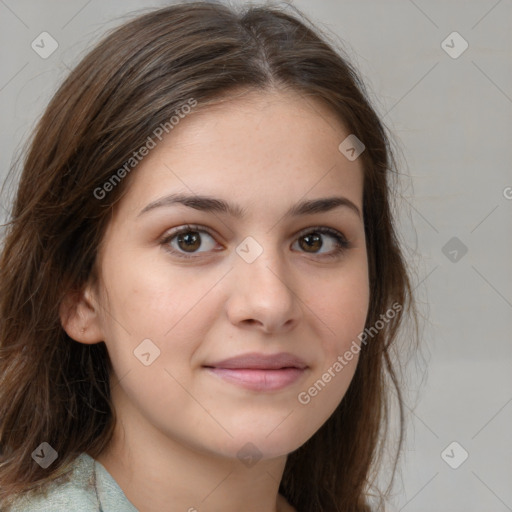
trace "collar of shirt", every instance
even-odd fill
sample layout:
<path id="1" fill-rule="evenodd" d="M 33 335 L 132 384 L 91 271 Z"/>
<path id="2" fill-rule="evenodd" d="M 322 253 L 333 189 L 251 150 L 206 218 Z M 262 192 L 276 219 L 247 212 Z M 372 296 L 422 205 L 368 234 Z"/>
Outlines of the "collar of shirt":
<path id="1" fill-rule="evenodd" d="M 98 498 L 99 506 L 99 512 L 139 512 L 129 500 L 117 483 L 103 465 L 85 453 L 81 455 L 89 464 L 93 464 L 94 477 L 96 493 Z"/>

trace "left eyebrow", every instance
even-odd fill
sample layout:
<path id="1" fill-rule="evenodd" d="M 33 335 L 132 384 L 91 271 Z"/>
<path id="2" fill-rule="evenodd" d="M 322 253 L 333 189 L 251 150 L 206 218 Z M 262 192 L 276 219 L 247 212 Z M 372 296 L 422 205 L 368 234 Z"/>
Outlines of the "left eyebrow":
<path id="1" fill-rule="evenodd" d="M 245 216 L 246 210 L 235 204 L 230 203 L 222 199 L 201 195 L 173 194 L 160 198 L 150 203 L 139 212 L 138 217 L 145 213 L 160 207 L 168 207 L 177 204 L 181 204 L 200 211 L 228 214 L 236 218 L 241 219 Z M 338 196 L 322 198 L 310 200 L 304 200 L 294 205 L 286 212 L 285 217 L 308 215 L 327 212 L 340 207 L 345 207 L 357 214 L 361 219 L 361 213 L 358 207 L 346 197 Z"/>

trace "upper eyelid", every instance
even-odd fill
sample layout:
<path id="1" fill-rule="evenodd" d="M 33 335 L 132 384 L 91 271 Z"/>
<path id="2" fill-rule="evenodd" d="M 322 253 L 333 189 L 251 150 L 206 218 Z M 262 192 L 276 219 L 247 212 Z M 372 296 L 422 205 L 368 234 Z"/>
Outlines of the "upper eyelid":
<path id="1" fill-rule="evenodd" d="M 186 232 L 187 230 L 205 232 L 214 238 L 215 234 L 213 230 L 204 226 L 196 224 L 185 224 L 172 229 L 174 230 L 169 231 L 164 234 L 164 238 L 174 237 L 182 232 Z M 334 231 L 343 237 L 348 241 L 348 237 L 346 236 L 345 232 L 333 227 L 325 225 L 315 225 L 310 227 L 304 228 L 295 233 L 294 236 L 297 237 L 315 230 L 324 229 L 329 229 Z M 329 235 L 329 233 L 322 233 L 326 235 Z"/>

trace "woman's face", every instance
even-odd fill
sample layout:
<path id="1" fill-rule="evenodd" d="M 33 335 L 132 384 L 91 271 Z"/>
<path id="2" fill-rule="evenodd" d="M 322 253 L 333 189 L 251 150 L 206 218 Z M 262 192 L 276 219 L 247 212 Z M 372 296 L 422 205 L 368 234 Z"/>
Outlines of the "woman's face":
<path id="1" fill-rule="evenodd" d="M 126 195 L 118 204 L 104 238 L 99 256 L 100 292 L 92 302 L 97 314 L 95 322 L 112 360 L 117 385 L 112 390 L 116 411 L 124 423 L 137 421 L 140 432 L 158 432 L 163 438 L 191 448 L 230 457 L 275 457 L 292 452 L 312 436 L 330 416 L 345 395 L 359 359 L 354 350 L 350 361 L 343 357 L 364 328 L 369 302 L 369 286 L 364 226 L 362 217 L 363 173 L 361 159 L 350 161 L 337 148 L 349 134 L 325 106 L 289 93 L 251 93 L 218 106 L 189 114 L 133 169 Z M 249 354 L 272 356 L 285 352 L 303 363 L 291 359 L 259 360 L 254 358 L 229 364 L 221 361 Z M 304 202 L 336 197 L 346 204 L 330 208 L 300 208 Z M 349 246 L 340 250 L 334 235 L 319 232 L 326 227 L 348 240 Z M 175 195 L 189 196 L 188 205 L 166 199 Z M 179 236 L 173 232 L 189 224 L 194 225 Z M 244 214 L 237 216 L 227 211 L 224 204 Z"/>

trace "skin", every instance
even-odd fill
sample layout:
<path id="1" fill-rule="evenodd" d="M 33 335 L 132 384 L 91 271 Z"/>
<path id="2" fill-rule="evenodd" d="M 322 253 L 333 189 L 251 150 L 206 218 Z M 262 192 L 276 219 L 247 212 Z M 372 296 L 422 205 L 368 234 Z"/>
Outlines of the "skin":
<path id="1" fill-rule="evenodd" d="M 73 304 L 61 312 L 62 325 L 73 340 L 89 344 L 105 342 L 113 364 L 112 397 L 118 420 L 113 440 L 97 460 L 104 465 L 133 504 L 142 512 L 169 510 L 196 512 L 230 511 L 279 512 L 294 510 L 277 492 L 288 454 L 304 444 L 327 420 L 343 398 L 356 368 L 358 354 L 306 405 L 299 403 L 297 395 L 311 387 L 348 349 L 363 329 L 370 302 L 366 246 L 362 215 L 363 171 L 361 160 L 349 161 L 337 148 L 350 133 L 324 105 L 291 92 L 251 92 L 187 116 L 133 169 L 127 193 L 116 207 L 98 255 L 100 278 L 98 289 L 90 284 Z M 281 390 L 261 391 L 248 390 L 210 374 L 202 365 L 249 352 L 267 353 L 290 352 L 306 361 L 308 368 L 298 380 Z M 152 201 L 174 192 L 209 195 L 236 203 L 247 210 L 245 218 L 239 220 L 224 213 L 204 212 L 180 205 L 157 208 L 138 217 L 139 212 Z M 284 218 L 284 212 L 302 199 L 344 196 L 357 205 L 362 217 L 346 207 L 299 217 Z M 167 252 L 161 239 L 173 229 L 191 223 L 212 229 L 213 235 L 199 231 L 200 243 L 191 252 L 175 238 L 166 244 L 191 259 Z M 321 233 L 321 242 L 309 249 L 302 238 L 320 225 L 340 230 L 352 246 L 330 260 L 323 255 L 335 253 L 336 239 Z M 151 339 L 161 354 L 147 367 L 133 353 L 143 339 Z M 235 250 L 250 235 L 264 250 L 250 265 Z M 240 449 L 250 441 L 262 457 L 250 468 L 236 456 Z"/>

